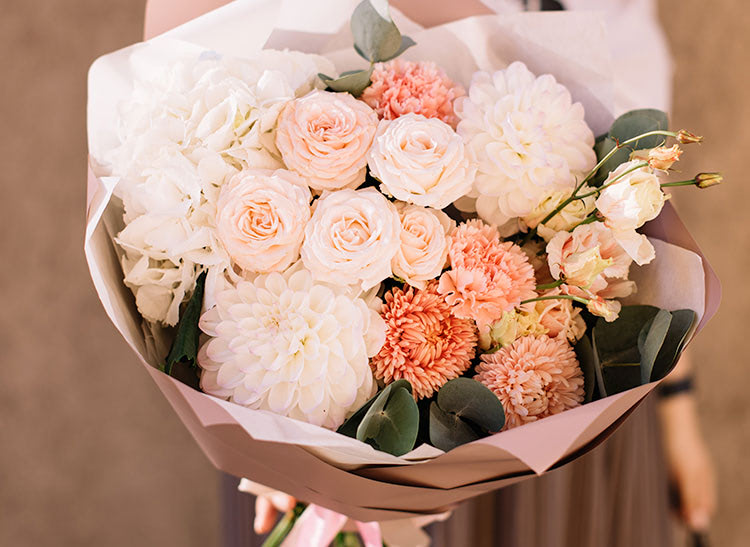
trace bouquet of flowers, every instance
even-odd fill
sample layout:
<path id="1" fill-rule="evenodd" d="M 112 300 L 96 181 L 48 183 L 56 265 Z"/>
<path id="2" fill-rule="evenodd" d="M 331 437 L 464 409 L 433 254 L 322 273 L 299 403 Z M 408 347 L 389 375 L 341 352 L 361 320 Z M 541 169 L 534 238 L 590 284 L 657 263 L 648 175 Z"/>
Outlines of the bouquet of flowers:
<path id="1" fill-rule="evenodd" d="M 235 23 L 261 8 L 239 1 L 149 42 L 106 56 L 92 66 L 90 107 L 91 193 L 86 249 L 94 281 L 107 311 L 214 463 L 226 471 L 254 479 L 362 520 L 384 520 L 440 511 L 454 502 L 523 478 L 581 452 L 601 438 L 670 371 L 690 337 L 715 308 L 713 277 L 669 206 L 666 187 L 706 188 L 722 181 L 715 172 L 675 181 L 668 178 L 684 147 L 702 139 L 688 131 L 670 129 L 664 112 L 638 109 L 612 119 L 590 79 L 563 62 L 555 74 L 532 71 L 538 57 L 506 46 L 501 54 L 469 40 L 469 29 L 488 37 L 504 21 L 490 14 L 425 30 L 403 17 L 411 37 L 402 34 L 384 1 L 364 0 L 349 12 L 351 34 L 335 35 L 319 47 L 279 25 L 251 48 Z M 292 1 L 305 32 L 335 13 L 340 28 L 341 6 L 315 6 L 319 16 L 301 17 L 313 8 Z M 514 16 L 526 32 L 538 34 L 541 18 Z M 353 38 L 354 49 L 329 49 Z M 219 48 L 204 45 L 219 33 Z"/>

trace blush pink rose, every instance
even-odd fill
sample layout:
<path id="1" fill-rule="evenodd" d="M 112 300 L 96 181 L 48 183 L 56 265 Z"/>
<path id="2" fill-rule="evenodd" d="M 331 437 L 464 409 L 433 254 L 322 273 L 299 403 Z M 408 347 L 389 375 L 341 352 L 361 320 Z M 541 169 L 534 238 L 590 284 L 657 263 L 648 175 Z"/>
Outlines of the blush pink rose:
<path id="1" fill-rule="evenodd" d="M 298 258 L 306 224 L 311 217 L 310 203 L 312 196 L 303 178 L 292 172 L 284 170 L 250 170 L 239 173 L 222 189 L 217 205 L 217 234 L 225 249 L 233 261 L 244 270 L 262 273 L 284 270 Z"/>
<path id="2" fill-rule="evenodd" d="M 302 97 L 288 102 L 279 116 L 276 134 L 276 145 L 287 167 L 305 177 L 310 187 L 317 191 L 356 188 L 365 180 L 367 160 L 366 156 L 374 137 L 378 122 L 377 114 L 364 103 L 345 93 L 337 93 L 315 90 Z"/>
<path id="3" fill-rule="evenodd" d="M 409 113 L 420 114 L 428 118 L 438 118 L 455 128 L 458 120 L 453 108 L 454 99 L 465 95 L 464 89 L 449 78 L 442 69 L 432 62 L 414 62 L 397 59 L 386 63 L 377 63 L 371 76 L 371 85 L 365 89 L 360 98 L 373 108 L 382 119 L 391 120 Z"/>

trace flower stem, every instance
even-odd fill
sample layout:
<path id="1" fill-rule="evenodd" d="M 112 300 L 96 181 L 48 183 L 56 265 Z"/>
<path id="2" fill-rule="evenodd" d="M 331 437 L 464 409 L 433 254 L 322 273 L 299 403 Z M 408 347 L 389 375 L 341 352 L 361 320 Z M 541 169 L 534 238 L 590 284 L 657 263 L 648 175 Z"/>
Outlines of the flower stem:
<path id="1" fill-rule="evenodd" d="M 568 231 L 572 232 L 576 228 L 580 226 L 588 224 L 599 221 L 599 219 L 595 213 L 590 216 L 586 218 L 582 221 L 577 224 L 572 228 Z"/>
<path id="2" fill-rule="evenodd" d="M 539 285 L 535 286 L 537 291 L 553 289 L 558 287 L 565 283 L 564 282 L 563 280 L 558 280 L 556 281 L 551 283 Z"/>
<path id="3" fill-rule="evenodd" d="M 661 187 L 671 187 L 688 186 L 692 186 L 696 185 L 696 180 L 694 179 L 690 179 L 690 180 L 671 182 L 667 183 L 663 183 L 662 182 Z"/>
<path id="4" fill-rule="evenodd" d="M 562 295 L 554 295 L 542 296 L 529 299 L 525 300 L 520 303 L 521 305 L 534 302 L 547 300 L 562 299 L 572 300 L 581 303 L 585 305 L 589 305 L 589 300 L 581 297 L 570 295 L 560 294 Z"/>
<path id="5" fill-rule="evenodd" d="M 279 547 L 283 541 L 293 528 L 295 523 L 306 507 L 306 504 L 298 503 L 294 508 L 282 517 L 262 545 L 262 547 Z"/>

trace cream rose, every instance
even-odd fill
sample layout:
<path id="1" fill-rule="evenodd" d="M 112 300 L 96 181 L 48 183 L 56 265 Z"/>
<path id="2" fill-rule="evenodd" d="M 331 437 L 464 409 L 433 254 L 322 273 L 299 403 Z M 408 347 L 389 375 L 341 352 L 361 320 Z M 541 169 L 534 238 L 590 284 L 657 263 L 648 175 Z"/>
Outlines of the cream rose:
<path id="1" fill-rule="evenodd" d="M 409 284 L 420 289 L 424 289 L 427 281 L 438 277 L 446 263 L 450 240 L 447 236 L 456 224 L 442 211 L 398 202 L 396 206 L 401 220 L 400 241 L 400 246 L 392 261 L 392 269 L 394 274 L 402 278 Z"/>
<path id="2" fill-rule="evenodd" d="M 391 262 L 399 247 L 401 224 L 397 209 L 382 195 L 372 187 L 357 191 L 349 189 L 325 193 L 315 202 L 313 216 L 305 229 L 305 239 L 301 251 L 303 263 L 312 273 L 315 279 L 337 285 L 359 285 L 365 291 L 392 275 Z"/>
<path id="3" fill-rule="evenodd" d="M 571 230 L 588 216 L 594 209 L 595 197 L 591 196 L 571 202 L 562 210 L 554 216 L 545 224 L 539 224 L 543 220 L 567 199 L 569 198 L 572 192 L 570 189 L 549 192 L 531 213 L 523 218 L 525 224 L 530 228 L 536 228 L 539 236 L 548 242 L 557 232 Z M 585 195 L 591 191 L 590 187 L 584 186 L 579 190 L 579 195 Z"/>
<path id="4" fill-rule="evenodd" d="M 616 241 L 611 230 L 600 222 L 578 226 L 573 232 L 558 232 L 547 245 L 548 263 L 553 278 L 562 279 L 569 285 L 584 288 L 591 294 L 598 294 L 607 289 L 612 279 L 626 279 L 628 275 L 631 259 Z"/>
<path id="5" fill-rule="evenodd" d="M 604 184 L 606 185 L 618 177 L 622 177 L 603 190 L 595 202 L 597 208 L 604 217 L 606 225 L 610 227 L 615 238 L 620 245 L 637 264 L 642 265 L 650 262 L 655 256 L 653 247 L 645 236 L 636 232 L 644 223 L 657 217 L 661 211 L 664 203 L 668 198 L 661 189 L 660 180 L 653 170 L 647 167 L 639 168 L 628 174 L 623 174 L 638 165 L 640 161 L 631 161 L 623 164 L 610 174 Z"/>
<path id="6" fill-rule="evenodd" d="M 285 270 L 297 259 L 304 236 L 305 225 L 311 217 L 310 201 L 312 196 L 302 177 L 289 171 L 247 170 L 237 175 L 223 188 L 217 204 L 217 235 L 232 260 L 244 270 L 261 273 Z"/>
<path id="7" fill-rule="evenodd" d="M 318 191 L 357 187 L 365 180 L 367 160 L 366 155 L 376 131 L 378 120 L 377 115 L 369 106 L 346 93 L 334 93 L 316 90 L 286 104 L 278 119 L 275 143 L 287 167 L 305 176 L 310 187 Z"/>
<path id="8" fill-rule="evenodd" d="M 412 113 L 400 117 L 392 121 L 382 120 L 368 157 L 368 163 L 372 175 L 382 183 L 381 190 L 402 201 L 428 207 L 441 209 L 468 193 L 471 189 L 476 171 L 467 158 L 461 137 L 446 123 L 436 118 L 428 118 Z"/>

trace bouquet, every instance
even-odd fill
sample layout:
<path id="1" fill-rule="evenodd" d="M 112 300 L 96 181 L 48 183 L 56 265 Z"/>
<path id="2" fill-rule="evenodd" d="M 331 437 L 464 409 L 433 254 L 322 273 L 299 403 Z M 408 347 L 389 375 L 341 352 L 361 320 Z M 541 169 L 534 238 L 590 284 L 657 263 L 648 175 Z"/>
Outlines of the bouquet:
<path id="1" fill-rule="evenodd" d="M 506 29 L 495 14 L 460 20 L 425 30 L 403 17 L 412 37 L 402 34 L 384 1 L 364 0 L 352 8 L 349 29 L 320 45 L 279 25 L 251 49 L 235 25 L 260 8 L 239 1 L 153 40 L 106 56 L 95 63 L 90 76 L 90 201 L 86 248 L 94 283 L 109 314 L 213 462 L 222 469 L 289 492 L 364 522 L 440 512 L 455 502 L 541 472 L 584 451 L 609 432 L 671 370 L 691 336 L 716 306 L 714 278 L 669 206 L 669 187 L 706 188 L 722 182 L 719 173 L 703 173 L 682 181 L 670 176 L 684 148 L 702 139 L 689 131 L 671 129 L 663 111 L 638 109 L 612 119 L 592 77 L 565 63 L 550 74 L 534 70 L 538 57 L 506 45 L 501 54 L 468 38 Z M 294 19 L 308 32 L 336 13 L 328 28 L 341 28 L 341 7 L 319 6 L 317 17 L 300 2 Z M 537 37 L 550 18 L 516 15 L 512 24 Z M 220 48 L 203 45 L 218 31 Z M 353 49 L 336 49 L 345 38 L 353 41 Z M 573 28 L 587 22 L 567 13 Z"/>

